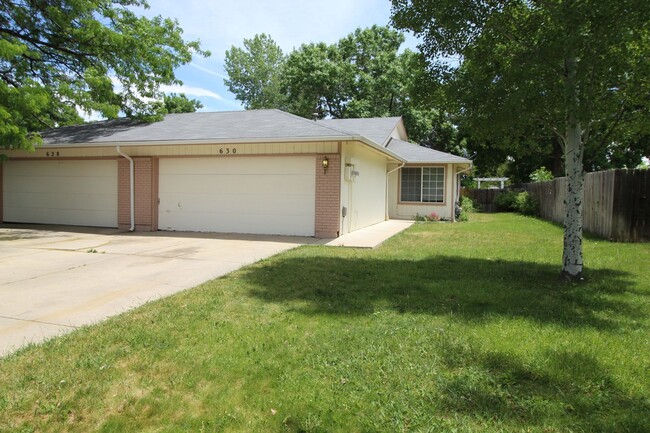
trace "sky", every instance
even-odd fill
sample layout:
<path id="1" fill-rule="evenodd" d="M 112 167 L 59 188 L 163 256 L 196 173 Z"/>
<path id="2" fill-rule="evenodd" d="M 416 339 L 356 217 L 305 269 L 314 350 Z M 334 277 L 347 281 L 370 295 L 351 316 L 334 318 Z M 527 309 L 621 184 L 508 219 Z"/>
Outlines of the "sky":
<path id="1" fill-rule="evenodd" d="M 266 33 L 287 53 L 304 43 L 317 42 L 334 43 L 358 28 L 389 24 L 391 4 L 389 0 L 330 0 L 324 1 L 302 0 L 150 0 L 150 9 L 142 12 L 147 17 L 158 15 L 178 20 L 186 40 L 200 40 L 203 49 L 213 53 L 208 59 L 196 55 L 191 63 L 176 69 L 177 76 L 184 85 L 162 88 L 167 93 L 184 93 L 190 98 L 200 100 L 204 107 L 201 111 L 229 111 L 244 109 L 222 82 L 226 76 L 223 65 L 226 50 L 233 46 L 242 47 L 244 38 L 252 38 L 255 34 Z M 415 49 L 418 40 L 407 34 L 403 48 Z"/>

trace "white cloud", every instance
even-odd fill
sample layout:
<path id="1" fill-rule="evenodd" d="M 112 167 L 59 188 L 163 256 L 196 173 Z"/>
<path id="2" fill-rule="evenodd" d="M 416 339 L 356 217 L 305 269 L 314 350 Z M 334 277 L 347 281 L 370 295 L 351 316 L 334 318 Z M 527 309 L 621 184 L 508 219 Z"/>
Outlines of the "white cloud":
<path id="1" fill-rule="evenodd" d="M 216 93 L 204 88 L 184 85 L 161 85 L 159 89 L 165 93 L 182 93 L 188 96 L 205 97 L 212 98 L 218 100 L 222 100 L 222 97 Z"/>
<path id="2" fill-rule="evenodd" d="M 194 62 L 191 62 L 189 65 L 203 72 L 219 77 L 223 79 L 228 79 L 228 76 L 217 72 L 208 68 L 201 66 Z"/>

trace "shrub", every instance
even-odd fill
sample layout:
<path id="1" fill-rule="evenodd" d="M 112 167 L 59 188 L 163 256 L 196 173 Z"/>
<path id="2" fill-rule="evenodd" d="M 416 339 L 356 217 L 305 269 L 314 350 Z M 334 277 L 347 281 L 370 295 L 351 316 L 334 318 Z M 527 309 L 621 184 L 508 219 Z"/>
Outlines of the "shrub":
<path id="1" fill-rule="evenodd" d="M 430 212 L 432 213 L 428 215 L 424 215 L 416 214 L 414 218 L 415 220 L 416 221 L 423 222 L 436 221 L 440 221 L 441 217 L 436 213 L 434 212 Z"/>
<path id="2" fill-rule="evenodd" d="M 469 214 L 477 211 L 473 202 L 469 197 L 461 197 L 459 208 L 456 209 L 456 220 L 462 222 L 469 221 Z"/>
<path id="3" fill-rule="evenodd" d="M 530 177 L 531 181 L 536 182 L 538 182 L 552 180 L 554 177 L 552 173 L 544 167 L 540 167 L 531 173 L 529 177 Z"/>
<path id="4" fill-rule="evenodd" d="M 531 195 L 526 191 L 517 194 L 516 199 L 516 211 L 522 214 L 527 215 L 533 216 L 538 215 L 539 211 L 539 203 L 536 198 Z"/>
<path id="5" fill-rule="evenodd" d="M 539 204 L 537 200 L 526 191 L 523 192 L 509 191 L 498 194 L 495 198 L 494 201 L 498 211 L 506 211 L 517 212 L 526 215 L 537 215 L 539 210 Z"/>
<path id="6" fill-rule="evenodd" d="M 511 211 L 516 211 L 516 202 L 518 193 L 515 191 L 508 191 L 506 192 L 502 192 L 497 195 L 494 200 L 494 204 L 496 205 L 498 211 L 504 212 Z"/>
<path id="7" fill-rule="evenodd" d="M 463 196 L 462 198 L 461 196 L 460 206 L 462 210 L 462 212 L 472 213 L 477 212 L 478 209 L 476 207 L 474 203 L 471 198 Z"/>

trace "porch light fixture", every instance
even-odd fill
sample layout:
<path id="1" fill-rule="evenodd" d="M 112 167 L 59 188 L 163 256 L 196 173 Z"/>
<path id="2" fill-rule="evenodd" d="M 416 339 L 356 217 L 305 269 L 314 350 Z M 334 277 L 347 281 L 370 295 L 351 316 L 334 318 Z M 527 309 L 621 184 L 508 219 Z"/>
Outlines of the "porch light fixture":
<path id="1" fill-rule="evenodd" d="M 329 161 L 328 157 L 324 157 L 322 160 L 322 165 L 324 172 L 325 174 L 329 166 Z"/>

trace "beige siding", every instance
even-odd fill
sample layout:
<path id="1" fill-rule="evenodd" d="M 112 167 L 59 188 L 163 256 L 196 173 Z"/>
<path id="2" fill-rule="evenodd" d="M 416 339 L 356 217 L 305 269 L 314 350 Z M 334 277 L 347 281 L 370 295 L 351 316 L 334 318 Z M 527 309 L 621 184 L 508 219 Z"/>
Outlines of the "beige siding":
<path id="1" fill-rule="evenodd" d="M 217 156 L 226 157 L 236 155 L 260 155 L 338 153 L 338 142 L 291 142 L 289 143 L 251 143 L 229 144 L 203 144 L 181 145 L 152 145 L 138 146 L 122 145 L 121 150 L 131 156 Z M 10 158 L 47 158 L 114 157 L 118 156 L 115 146 L 97 147 L 44 148 L 37 149 L 32 153 L 20 150 L 8 150 L 4 153 Z"/>
<path id="2" fill-rule="evenodd" d="M 345 142 L 343 149 L 341 172 L 341 206 L 348 208 L 346 217 L 341 216 L 341 235 L 385 220 L 386 212 L 386 181 L 387 161 L 384 156 L 357 142 Z M 352 168 L 346 168 L 346 164 L 355 163 L 354 170 L 360 173 L 353 181 L 345 174 Z"/>
<path id="3" fill-rule="evenodd" d="M 389 175 L 389 188 L 388 192 L 389 202 L 389 217 L 395 219 L 414 219 L 417 214 L 422 215 L 430 215 L 433 211 L 442 218 L 451 220 L 453 215 L 455 191 L 455 167 L 452 163 L 444 165 L 445 171 L 445 182 L 444 203 L 437 203 L 433 204 L 427 203 L 400 203 L 400 170 L 395 171 Z"/>

